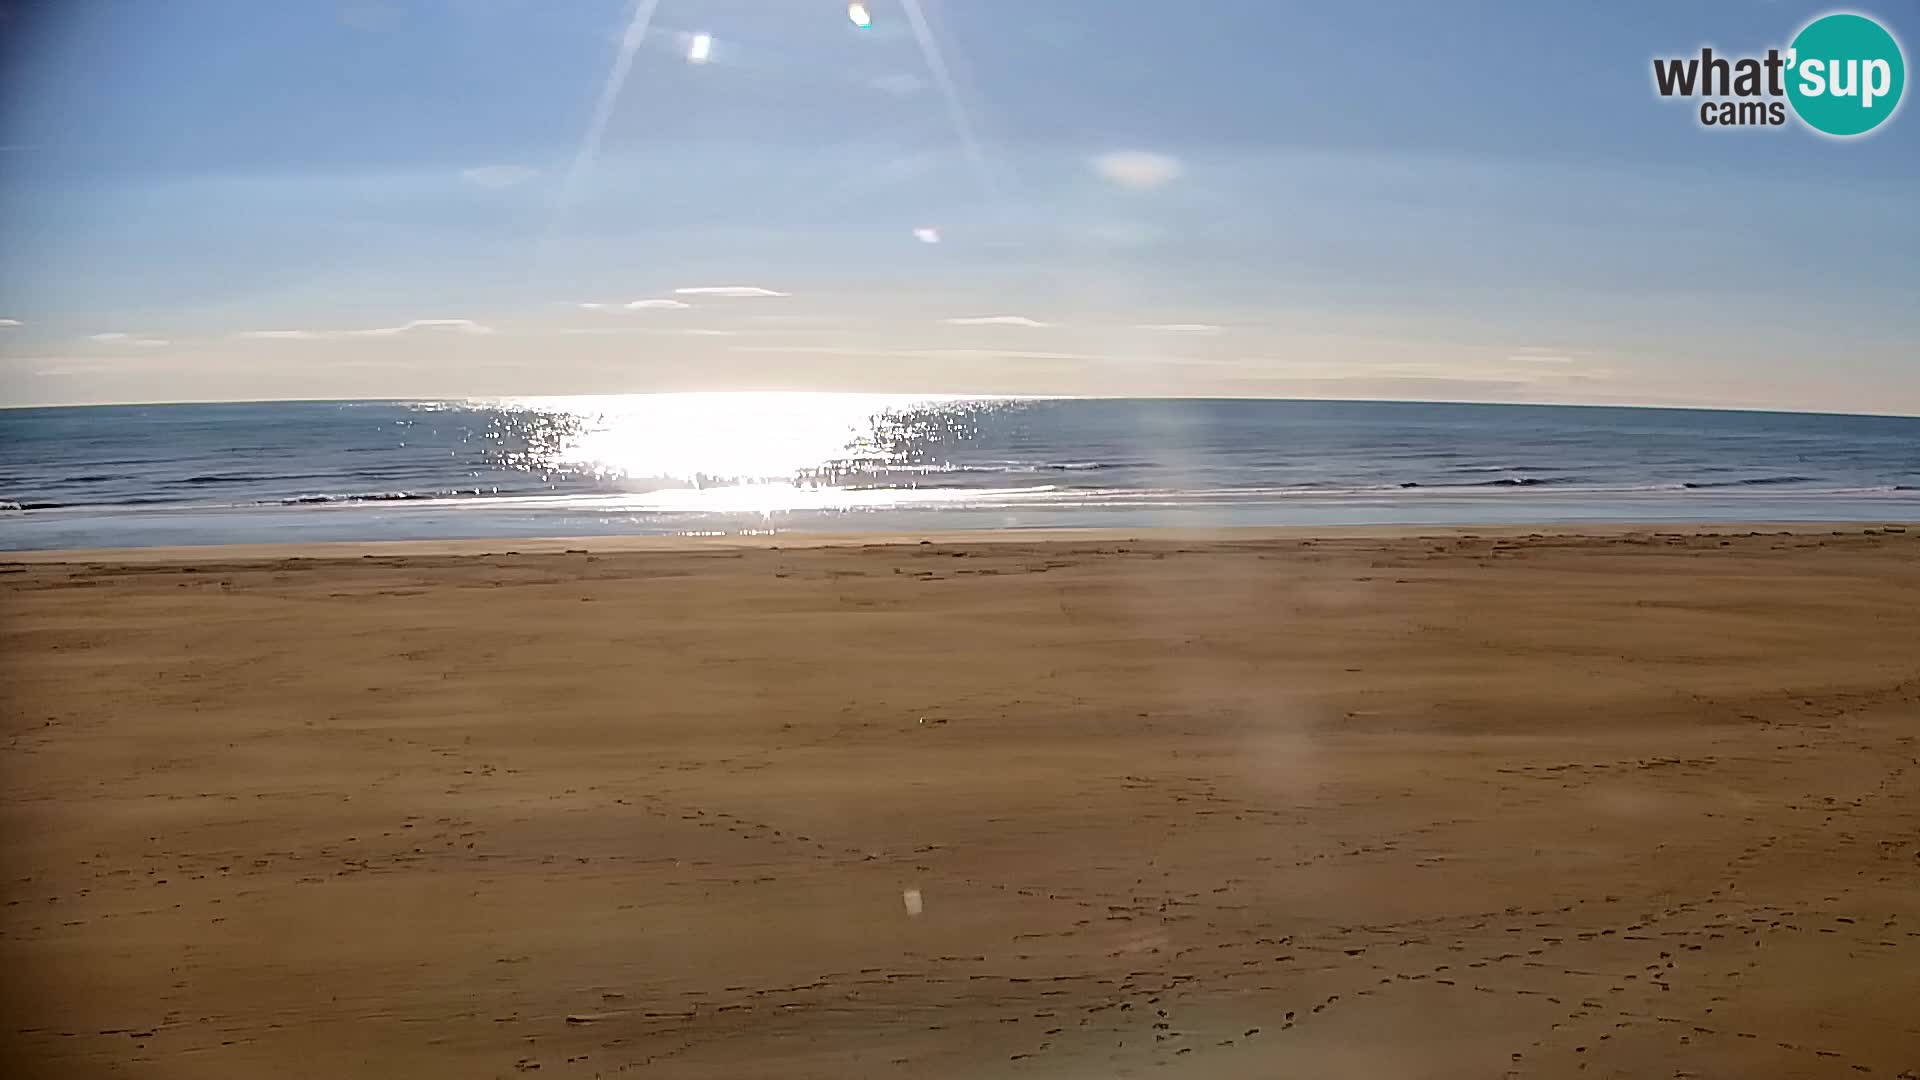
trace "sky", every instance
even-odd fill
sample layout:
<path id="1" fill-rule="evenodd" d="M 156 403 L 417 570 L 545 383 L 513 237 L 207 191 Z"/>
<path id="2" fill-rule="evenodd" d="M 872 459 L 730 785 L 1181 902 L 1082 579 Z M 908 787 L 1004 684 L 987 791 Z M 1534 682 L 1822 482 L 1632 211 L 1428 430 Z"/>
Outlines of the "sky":
<path id="1" fill-rule="evenodd" d="M 1920 414 L 1920 117 L 1909 106 L 1867 138 L 1831 140 L 1802 127 L 1714 130 L 1652 89 L 1652 57 L 1765 52 L 1829 6 L 1789 3 L 1296 3 L 1289 0 L 868 0 L 863 30 L 842 0 L 166 0 L 0 1 L 0 404 L 492 396 L 751 389 L 1007 394 L 1249 396 L 1684 405 Z M 1853 8 L 1881 19 L 1914 55 L 1920 8 L 1891 3 Z"/>

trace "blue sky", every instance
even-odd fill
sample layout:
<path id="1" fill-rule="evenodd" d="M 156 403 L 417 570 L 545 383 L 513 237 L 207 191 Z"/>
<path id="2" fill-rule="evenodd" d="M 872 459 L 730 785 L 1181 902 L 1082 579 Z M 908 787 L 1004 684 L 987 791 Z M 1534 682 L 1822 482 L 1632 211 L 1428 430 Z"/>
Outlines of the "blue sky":
<path id="1" fill-rule="evenodd" d="M 931 0 L 912 2 L 871 0 L 872 29 L 854 28 L 842 0 L 351 0 L 290 4 L 226 0 L 80 0 L 42 5 L 0 2 L 0 403 L 438 396 L 746 388 L 1008 393 L 1197 394 L 1696 404 L 1920 413 L 1920 123 L 1909 108 L 1869 138 L 1833 142 L 1801 128 L 1713 131 L 1651 89 L 1652 56 L 1765 51 L 1827 6 L 1784 3 L 1493 4 Z M 1913 7 L 1864 7 L 1909 44 L 1920 38 Z"/>

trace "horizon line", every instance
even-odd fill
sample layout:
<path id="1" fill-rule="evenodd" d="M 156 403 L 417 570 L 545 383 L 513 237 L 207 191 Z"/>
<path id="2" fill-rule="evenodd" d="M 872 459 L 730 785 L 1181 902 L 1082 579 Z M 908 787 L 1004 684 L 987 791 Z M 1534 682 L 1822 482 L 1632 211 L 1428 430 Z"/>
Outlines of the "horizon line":
<path id="1" fill-rule="evenodd" d="M 1138 395 L 1018 394 L 836 390 L 758 389 L 738 388 L 727 390 L 664 390 L 586 393 L 507 394 L 444 396 L 175 399 L 20 405 L 0 403 L 0 413 L 38 410 L 194 406 L 291 404 L 465 404 L 544 399 L 647 397 L 700 394 L 711 395 L 737 394 L 852 395 L 901 398 L 1014 401 L 1255 402 L 1260 401 L 1301 403 L 1588 409 L 1621 409 L 1675 412 L 1727 413 L 1791 416 L 1825 416 L 1907 420 L 1920 420 L 1920 413 L 1850 411 L 1834 409 L 1787 409 L 1753 406 L 1418 399 L 1414 398 L 1332 398 L 1218 394 Z"/>

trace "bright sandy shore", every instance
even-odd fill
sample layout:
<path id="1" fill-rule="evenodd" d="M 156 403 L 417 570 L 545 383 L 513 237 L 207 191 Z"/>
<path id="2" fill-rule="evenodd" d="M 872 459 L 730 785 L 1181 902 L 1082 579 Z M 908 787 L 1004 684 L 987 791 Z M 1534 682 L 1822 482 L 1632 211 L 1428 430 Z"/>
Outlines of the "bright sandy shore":
<path id="1" fill-rule="evenodd" d="M 1920 1061 L 1920 529 L 1452 530 L 950 537 L 928 544 L 577 541 L 0 556 L 0 836 L 0 1075 L 24 1077 L 1093 1077 L 1916 1076 Z"/>

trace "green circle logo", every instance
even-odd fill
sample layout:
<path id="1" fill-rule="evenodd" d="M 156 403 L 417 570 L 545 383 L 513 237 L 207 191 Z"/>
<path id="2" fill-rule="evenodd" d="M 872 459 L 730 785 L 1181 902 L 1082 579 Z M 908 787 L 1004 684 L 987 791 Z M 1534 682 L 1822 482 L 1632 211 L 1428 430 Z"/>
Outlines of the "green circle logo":
<path id="1" fill-rule="evenodd" d="M 1839 13 L 1820 17 L 1803 28 L 1793 40 L 1789 49 L 1787 95 L 1796 114 L 1809 126 L 1829 136 L 1852 137 L 1869 132 L 1891 117 L 1898 107 L 1904 86 L 1904 59 L 1897 40 L 1875 20 L 1857 14 Z"/>

